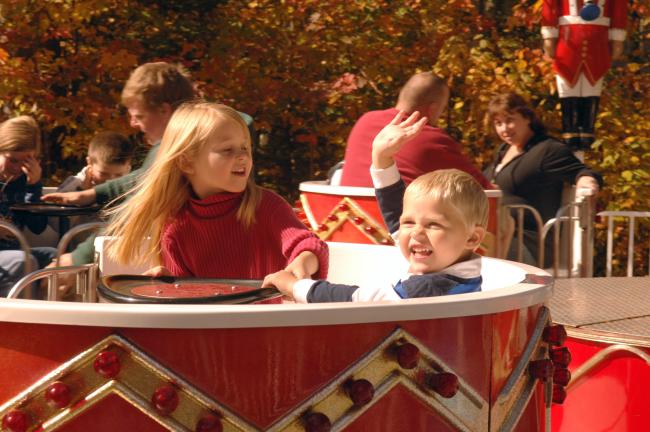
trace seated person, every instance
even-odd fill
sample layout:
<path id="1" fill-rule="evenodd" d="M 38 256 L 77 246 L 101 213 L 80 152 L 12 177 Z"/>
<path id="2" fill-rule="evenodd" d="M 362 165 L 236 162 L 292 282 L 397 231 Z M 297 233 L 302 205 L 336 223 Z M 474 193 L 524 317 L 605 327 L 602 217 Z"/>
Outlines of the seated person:
<path id="1" fill-rule="evenodd" d="M 492 185 L 461 151 L 461 146 L 443 130 L 437 127 L 438 119 L 446 107 L 449 97 L 449 89 L 443 80 L 428 72 L 414 74 L 400 91 L 395 108 L 367 112 L 357 121 L 348 137 L 340 183 L 332 181 L 331 184 L 345 186 L 372 187 L 372 181 L 369 172 L 371 162 L 372 144 L 374 138 L 395 116 L 400 110 L 409 114 L 417 111 L 428 117 L 428 121 L 419 135 L 405 145 L 395 159 L 399 171 L 406 184 L 423 174 L 437 169 L 456 168 L 472 175 L 486 189 L 493 189 Z"/>
<path id="2" fill-rule="evenodd" d="M 488 213 L 487 198 L 481 185 L 468 174 L 456 169 L 446 169 L 434 171 L 419 177 L 406 188 L 403 201 L 404 210 L 399 220 L 398 244 L 402 253 L 409 262 L 408 274 L 402 280 L 382 286 L 359 286 L 337 284 L 309 279 L 299 279 L 287 271 L 280 271 L 266 276 L 263 286 L 275 286 L 284 294 L 301 303 L 392 300 L 465 293 L 480 291 L 481 279 L 481 257 L 474 252 L 484 236 Z M 390 152 L 393 146 L 397 147 L 417 135 L 427 119 L 415 123 L 416 115 L 412 115 L 405 122 L 400 122 L 401 112 L 375 139 L 373 147 L 380 158 L 383 151 Z M 397 225 L 396 221 L 386 221 L 389 226 Z M 386 215 L 394 215 L 394 211 L 385 212 L 381 212 Z M 383 192 L 378 188 L 378 196 Z"/>
<path id="3" fill-rule="evenodd" d="M 90 141 L 86 161 L 87 165 L 77 174 L 69 177 L 57 188 L 57 192 L 66 192 L 86 190 L 110 180 L 117 178 L 129 173 L 131 169 L 131 162 L 133 155 L 134 147 L 128 139 L 123 135 L 116 132 L 108 131 L 97 133 Z"/>
<path id="4" fill-rule="evenodd" d="M 20 116 L 8 120 L 0 124 L 0 216 L 4 220 L 15 225 L 20 228 L 27 228 L 36 234 L 43 232 L 47 226 L 47 217 L 29 214 L 18 214 L 11 211 L 11 206 L 20 203 L 39 203 L 42 190 L 41 178 L 42 170 L 36 158 L 40 150 L 40 130 L 35 120 L 27 116 Z M 6 296 L 11 288 L 23 275 L 25 256 L 18 241 L 3 230 L 0 234 L 0 296 Z M 34 270 L 41 268 L 48 264 L 56 254 L 56 249 L 49 247 L 31 248 L 31 265 Z"/>

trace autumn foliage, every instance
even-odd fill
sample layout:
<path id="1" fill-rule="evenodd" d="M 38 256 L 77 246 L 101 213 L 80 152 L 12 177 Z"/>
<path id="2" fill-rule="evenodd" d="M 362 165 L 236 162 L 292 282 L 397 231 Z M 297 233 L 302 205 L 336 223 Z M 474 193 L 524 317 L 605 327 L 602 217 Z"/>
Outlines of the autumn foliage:
<path id="1" fill-rule="evenodd" d="M 492 93 L 506 85 L 528 96 L 554 134 L 559 135 L 560 119 L 557 93 L 550 63 L 542 54 L 539 28 L 541 1 L 522 1 L 513 8 L 501 7 L 481 13 L 471 0 L 356 0 L 260 0 L 244 1 L 194 0 L 158 2 L 151 0 L 3 0 L 0 14 L 0 106 L 3 117 L 26 113 L 36 116 L 43 128 L 47 146 L 44 162 L 50 184 L 55 184 L 81 165 L 88 139 L 98 130 L 110 129 L 130 133 L 128 122 L 118 103 L 122 84 L 136 65 L 153 60 L 180 62 L 190 69 L 205 97 L 225 102 L 254 116 L 256 127 L 267 135 L 256 150 L 255 158 L 258 181 L 293 199 L 302 180 L 323 178 L 329 167 L 342 158 L 347 134 L 356 119 L 364 111 L 394 106 L 396 92 L 409 75 L 419 70 L 432 70 L 449 79 L 453 94 L 444 124 L 458 135 L 469 155 L 482 167 L 491 159 L 497 143 L 489 125 L 484 124 L 485 107 Z M 650 199 L 650 88 L 647 27 L 648 1 L 633 0 L 631 4 L 625 59 L 614 66 L 608 75 L 597 124 L 598 139 L 586 161 L 605 175 L 606 187 L 601 198 L 601 208 L 648 210 Z M 648 241 L 647 224 L 643 236 Z"/>

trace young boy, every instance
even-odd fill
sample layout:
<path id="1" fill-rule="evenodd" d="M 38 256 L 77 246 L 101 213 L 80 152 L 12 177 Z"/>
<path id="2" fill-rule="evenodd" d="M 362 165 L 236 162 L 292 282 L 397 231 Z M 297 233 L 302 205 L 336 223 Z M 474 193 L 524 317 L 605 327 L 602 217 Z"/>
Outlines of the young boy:
<path id="1" fill-rule="evenodd" d="M 65 192 L 86 190 L 110 180 L 121 177 L 129 173 L 131 169 L 131 160 L 133 156 L 134 147 L 125 136 L 116 132 L 108 131 L 97 133 L 90 141 L 86 159 L 87 165 L 77 174 L 69 177 L 58 187 L 57 192 Z"/>
<path id="2" fill-rule="evenodd" d="M 398 223 L 394 218 L 401 207 L 401 195 L 404 185 L 392 160 L 393 156 L 405 142 L 417 135 L 424 124 L 416 113 L 402 123 L 400 114 L 378 134 L 373 143 L 373 179 L 378 187 L 376 191 L 378 197 L 383 197 L 382 213 L 389 227 L 400 224 L 397 237 L 400 250 L 409 262 L 408 274 L 401 280 L 384 286 L 351 286 L 307 279 L 299 280 L 288 272 L 282 271 L 266 276 L 264 286 L 275 286 L 284 294 L 300 302 L 373 301 L 436 296 L 480 291 L 481 277 L 481 257 L 474 252 L 484 237 L 488 214 L 488 202 L 482 187 L 470 174 L 455 169 L 439 170 L 420 176 L 406 188 L 403 197 L 403 211 Z"/>

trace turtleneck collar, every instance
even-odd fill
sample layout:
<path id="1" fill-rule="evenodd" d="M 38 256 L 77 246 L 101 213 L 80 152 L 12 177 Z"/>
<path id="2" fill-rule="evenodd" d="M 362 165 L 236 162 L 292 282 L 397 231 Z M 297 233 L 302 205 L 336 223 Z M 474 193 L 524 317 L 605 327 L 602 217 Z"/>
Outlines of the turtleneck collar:
<path id="1" fill-rule="evenodd" d="M 244 192 L 232 193 L 225 192 L 223 193 L 216 194 L 203 199 L 195 198 L 190 198 L 187 204 L 188 210 L 196 216 L 203 218 L 215 218 L 227 215 L 238 209 L 242 201 Z"/>

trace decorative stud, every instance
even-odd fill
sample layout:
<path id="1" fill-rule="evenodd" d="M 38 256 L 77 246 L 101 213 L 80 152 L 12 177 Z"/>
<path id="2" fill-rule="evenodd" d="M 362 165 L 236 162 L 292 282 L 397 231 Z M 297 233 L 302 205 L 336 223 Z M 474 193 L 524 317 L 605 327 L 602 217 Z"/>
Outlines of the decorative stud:
<path id="1" fill-rule="evenodd" d="M 297 210 L 296 215 L 299 219 L 306 219 L 306 213 L 303 211 L 298 211 Z"/>
<path id="2" fill-rule="evenodd" d="M 558 404 L 562 404 L 566 398 L 567 394 L 566 390 L 562 386 L 558 385 L 554 385 L 553 387 L 552 394 L 552 402 Z"/>
<path id="3" fill-rule="evenodd" d="M 120 360 L 115 352 L 107 350 L 105 350 L 97 354 L 96 358 L 93 364 L 93 366 L 96 372 L 106 378 L 110 379 L 115 377 L 119 372 L 121 368 Z"/>
<path id="4" fill-rule="evenodd" d="M 553 376 L 554 367 L 553 362 L 549 359 L 542 359 L 529 362 L 529 371 L 532 377 L 539 379 L 544 382 Z"/>
<path id="5" fill-rule="evenodd" d="M 306 432 L 329 432 L 332 426 L 330 421 L 328 417 L 324 414 L 319 412 L 313 412 L 306 415 L 304 419 L 304 426 Z"/>
<path id="6" fill-rule="evenodd" d="M 452 398 L 457 392 L 459 388 L 459 382 L 458 378 L 455 374 L 447 372 L 442 372 L 440 373 L 430 374 L 426 380 L 427 385 L 433 390 L 441 396 L 445 398 Z"/>
<path id="7" fill-rule="evenodd" d="M 338 205 L 338 209 L 342 211 L 347 211 L 351 208 L 347 205 L 348 204 L 342 203 Z"/>
<path id="8" fill-rule="evenodd" d="M 374 234 L 377 231 L 375 227 L 369 225 L 364 227 L 364 231 L 365 231 L 370 234 Z"/>
<path id="9" fill-rule="evenodd" d="M 303 208 L 303 205 L 301 200 L 295 200 L 294 203 L 294 208 L 301 209 Z"/>
<path id="10" fill-rule="evenodd" d="M 396 355 L 397 361 L 402 368 L 407 369 L 412 369 L 416 367 L 418 363 L 420 355 L 420 351 L 418 347 L 413 344 L 409 343 L 405 343 L 397 347 L 397 351 Z"/>
<path id="11" fill-rule="evenodd" d="M 392 240 L 388 238 L 385 238 L 380 241 L 380 243 L 383 245 L 392 245 L 393 243 L 393 241 Z"/>
<path id="12" fill-rule="evenodd" d="M 565 368 L 561 368 L 559 367 L 554 369 L 553 376 L 553 383 L 562 386 L 567 386 L 571 379 L 571 374 L 569 370 Z"/>
<path id="13" fill-rule="evenodd" d="M 542 336 L 543 340 L 551 345 L 558 346 L 563 345 L 567 337 L 567 333 L 563 325 L 552 325 L 546 327 L 543 332 Z"/>
<path id="14" fill-rule="evenodd" d="M 357 380 L 350 380 L 344 384 L 344 388 L 356 407 L 360 407 L 365 405 L 371 401 L 374 396 L 375 389 L 373 385 L 368 380 L 364 379 L 359 379 Z"/>
<path id="15" fill-rule="evenodd" d="M 28 415 L 23 411 L 19 409 L 13 409 L 8 412 L 2 419 L 2 429 L 11 432 L 26 432 L 30 425 L 30 421 Z"/>
<path id="16" fill-rule="evenodd" d="M 318 226 L 318 231 L 323 232 L 323 231 L 327 231 L 328 229 L 328 228 L 326 224 L 322 224 Z"/>
<path id="17" fill-rule="evenodd" d="M 362 217 L 356 216 L 352 218 L 353 222 L 357 225 L 360 225 L 364 223 L 365 221 Z"/>
<path id="18" fill-rule="evenodd" d="M 163 415 L 167 415 L 173 412 L 177 408 L 179 401 L 177 390 L 172 385 L 166 384 L 165 385 L 158 387 L 154 392 L 152 396 L 151 401 L 156 410 Z"/>
<path id="19" fill-rule="evenodd" d="M 223 432 L 223 426 L 221 422 L 220 416 L 213 414 L 206 414 L 198 421 L 195 430 L 197 432 Z"/>
<path id="20" fill-rule="evenodd" d="M 335 214 L 329 214 L 327 217 L 328 220 L 333 222 L 337 222 L 339 219 L 337 215 Z"/>
<path id="21" fill-rule="evenodd" d="M 57 408 L 63 408 L 69 405 L 71 400 L 71 393 L 70 389 L 68 385 L 60 381 L 56 381 L 51 384 L 46 388 L 45 393 L 45 398 L 47 402 Z"/>
<path id="22" fill-rule="evenodd" d="M 559 348 L 555 348 L 550 350 L 550 357 L 554 364 L 560 366 L 565 367 L 569 365 L 571 361 L 571 355 L 569 349 L 566 347 Z"/>

